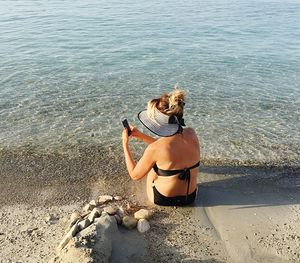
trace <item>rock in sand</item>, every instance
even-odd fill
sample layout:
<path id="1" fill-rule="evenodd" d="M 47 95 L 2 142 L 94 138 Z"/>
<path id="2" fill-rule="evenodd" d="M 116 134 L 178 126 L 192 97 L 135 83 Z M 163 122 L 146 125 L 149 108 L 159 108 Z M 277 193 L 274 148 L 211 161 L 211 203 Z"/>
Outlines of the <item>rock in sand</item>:
<path id="1" fill-rule="evenodd" d="M 123 200 L 123 197 L 119 196 L 114 196 L 114 200 L 119 201 Z"/>
<path id="2" fill-rule="evenodd" d="M 143 233 L 149 230 L 150 229 L 150 225 L 148 221 L 145 219 L 140 219 L 137 224 L 137 228 L 140 233 Z"/>
<path id="3" fill-rule="evenodd" d="M 87 219 L 89 218 L 85 219 L 79 222 L 78 225 L 78 230 L 80 231 L 84 229 L 90 225 L 91 223 L 89 219 Z"/>
<path id="4" fill-rule="evenodd" d="M 121 225 L 122 223 L 122 217 L 121 219 L 120 215 L 116 214 L 114 216 L 116 220 L 118 225 Z"/>
<path id="5" fill-rule="evenodd" d="M 140 210 L 135 213 L 134 212 L 134 217 L 139 220 L 140 219 L 147 219 L 151 218 L 152 214 L 153 216 L 153 211 L 148 210 L 144 209 L 140 209 Z"/>
<path id="6" fill-rule="evenodd" d="M 97 207 L 95 207 L 89 215 L 88 218 L 91 223 L 94 222 L 94 219 L 101 216 L 102 210 L 101 208 Z"/>
<path id="7" fill-rule="evenodd" d="M 64 248 L 72 238 L 76 235 L 79 230 L 78 228 L 78 224 L 76 222 L 71 229 L 69 231 L 64 237 L 58 246 L 58 250 L 60 250 Z"/>
<path id="8" fill-rule="evenodd" d="M 70 217 L 69 224 L 69 228 L 70 228 L 78 221 L 82 219 L 80 213 L 77 211 L 76 211 L 72 213 Z"/>
<path id="9" fill-rule="evenodd" d="M 113 197 L 109 195 L 101 195 L 103 196 L 99 196 L 98 202 L 100 205 L 108 202 L 113 200 Z"/>
<path id="10" fill-rule="evenodd" d="M 130 229 L 134 229 L 136 227 L 137 223 L 137 219 L 133 218 L 135 217 L 129 216 L 125 216 L 123 219 L 123 224 L 126 228 Z"/>
<path id="11" fill-rule="evenodd" d="M 94 200 L 91 200 L 89 203 L 91 210 L 97 206 L 98 204 L 99 203 Z"/>
<path id="12" fill-rule="evenodd" d="M 118 208 L 112 206 L 108 206 L 104 208 L 104 212 L 108 213 L 109 215 L 113 215 L 117 213 L 118 209 Z"/>

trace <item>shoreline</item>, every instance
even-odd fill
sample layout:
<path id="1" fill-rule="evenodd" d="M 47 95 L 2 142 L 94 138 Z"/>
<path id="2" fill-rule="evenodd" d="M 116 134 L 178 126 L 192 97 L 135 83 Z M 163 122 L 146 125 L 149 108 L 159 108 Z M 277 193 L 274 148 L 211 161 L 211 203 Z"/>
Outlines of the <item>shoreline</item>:
<path id="1" fill-rule="evenodd" d="M 230 175 L 228 169 L 203 167 L 198 177 L 198 195 L 194 205 L 189 207 L 156 207 L 156 215 L 151 223 L 151 229 L 143 235 L 145 243 L 144 258 L 138 258 L 143 262 L 176 262 L 181 261 L 200 262 L 295 262 L 300 259 L 300 181 L 299 176 L 268 172 L 264 170 L 246 169 L 239 169 Z M 60 182 L 52 185 L 22 185 L 18 185 L 13 181 L 7 181 L 1 185 L 1 190 L 6 189 L 0 196 L 1 215 L 0 244 L 1 257 L 4 262 L 16 261 L 21 262 L 48 262 L 55 254 L 55 248 L 64 234 L 66 223 L 71 213 L 76 209 L 82 208 L 85 203 L 101 193 L 118 194 L 125 196 L 131 201 L 145 201 L 144 192 L 144 181 L 138 182 L 127 181 L 121 185 L 117 186 L 110 180 L 103 180 L 94 181 L 75 181 L 67 187 Z M 57 219 L 53 224 L 46 223 L 45 218 L 51 214 Z M 33 251 L 26 256 L 26 251 Z"/>

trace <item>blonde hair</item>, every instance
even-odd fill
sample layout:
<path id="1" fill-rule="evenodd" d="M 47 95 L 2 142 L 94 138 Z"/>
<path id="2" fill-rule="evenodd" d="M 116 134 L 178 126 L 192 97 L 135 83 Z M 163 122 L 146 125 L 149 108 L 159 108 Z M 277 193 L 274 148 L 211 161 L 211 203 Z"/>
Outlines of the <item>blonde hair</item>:
<path id="1" fill-rule="evenodd" d="M 175 85 L 175 89 L 172 92 L 168 93 L 163 93 L 159 98 L 153 99 L 152 100 L 148 102 L 147 111 L 148 116 L 153 119 L 155 118 L 155 111 L 156 109 L 165 114 L 169 116 L 175 116 L 180 120 L 183 116 L 183 108 L 185 104 L 184 99 L 185 101 L 185 93 L 182 89 L 177 89 Z"/>

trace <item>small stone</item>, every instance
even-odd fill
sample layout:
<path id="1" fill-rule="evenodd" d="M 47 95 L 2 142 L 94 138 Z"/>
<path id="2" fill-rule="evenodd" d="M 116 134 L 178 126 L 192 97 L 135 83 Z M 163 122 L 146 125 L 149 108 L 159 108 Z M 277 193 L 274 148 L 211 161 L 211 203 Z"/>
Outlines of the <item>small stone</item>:
<path id="1" fill-rule="evenodd" d="M 89 212 L 91 211 L 98 205 L 95 200 L 90 201 L 88 204 L 87 204 L 84 206 L 83 211 L 85 212 Z"/>
<path id="2" fill-rule="evenodd" d="M 90 213 L 92 211 L 85 211 L 85 212 L 81 214 L 81 218 L 84 219 L 86 219 Z"/>
<path id="3" fill-rule="evenodd" d="M 119 196 L 116 196 L 115 195 L 114 200 L 119 201 L 123 200 L 123 197 Z"/>
<path id="4" fill-rule="evenodd" d="M 152 214 L 153 216 L 153 211 L 148 210 L 144 209 L 140 209 L 140 210 L 135 213 L 134 212 L 134 217 L 137 219 L 147 219 L 151 218 Z"/>
<path id="5" fill-rule="evenodd" d="M 109 206 L 104 208 L 104 212 L 108 213 L 109 215 L 113 215 L 117 213 L 118 209 L 117 208 L 112 206 Z"/>
<path id="6" fill-rule="evenodd" d="M 102 211 L 101 216 L 101 217 L 108 216 L 108 213 L 104 211 Z"/>
<path id="7" fill-rule="evenodd" d="M 125 216 L 125 212 L 122 206 L 119 206 L 117 212 L 117 213 L 120 217 L 121 219 Z"/>
<path id="8" fill-rule="evenodd" d="M 97 206 L 98 204 L 95 200 L 91 200 L 89 203 L 89 204 L 92 209 L 91 210 Z"/>
<path id="9" fill-rule="evenodd" d="M 145 219 L 140 219 L 137 224 L 137 228 L 140 233 L 143 233 L 149 230 L 150 229 L 150 225 L 148 221 Z"/>
<path id="10" fill-rule="evenodd" d="M 52 215 L 50 214 L 46 216 L 45 219 L 46 222 L 49 223 L 54 220 L 57 219 Z"/>
<path id="11" fill-rule="evenodd" d="M 34 228 L 29 228 L 26 230 L 27 234 L 31 235 L 33 231 L 35 231 L 39 229 L 36 227 Z"/>
<path id="12" fill-rule="evenodd" d="M 77 211 L 76 211 L 72 213 L 70 217 L 69 224 L 69 228 L 70 228 L 78 221 L 82 219 L 80 213 Z"/>
<path id="13" fill-rule="evenodd" d="M 123 224 L 126 228 L 130 229 L 134 229 L 135 228 L 137 224 L 137 220 L 134 217 L 130 216 L 125 216 L 123 219 Z"/>
<path id="14" fill-rule="evenodd" d="M 90 204 L 86 204 L 83 208 L 83 210 L 85 213 L 91 211 L 90 206 Z"/>
<path id="15" fill-rule="evenodd" d="M 109 195 L 102 195 L 104 196 L 99 196 L 98 202 L 100 205 L 108 202 L 113 200 L 113 197 Z"/>
<path id="16" fill-rule="evenodd" d="M 121 219 L 120 215 L 116 214 L 114 216 L 116 220 L 118 225 L 121 225 L 122 223 L 122 217 Z"/>
<path id="17" fill-rule="evenodd" d="M 89 219 L 87 219 L 89 218 L 85 219 L 79 222 L 78 225 L 78 230 L 80 231 L 84 229 L 90 225 L 91 223 Z"/>
<path id="18" fill-rule="evenodd" d="M 98 207 L 95 207 L 92 211 L 88 217 L 88 218 L 91 223 L 93 222 L 95 218 L 100 217 L 102 212 L 102 209 Z"/>
<path id="19" fill-rule="evenodd" d="M 73 237 L 77 234 L 78 230 L 78 225 L 76 222 L 71 229 L 69 231 L 64 237 L 60 243 L 57 249 L 60 250 L 64 248 Z"/>
<path id="20" fill-rule="evenodd" d="M 136 204 L 128 203 L 127 204 L 127 209 L 126 207 L 127 213 L 134 213 L 139 210 L 139 208 Z"/>

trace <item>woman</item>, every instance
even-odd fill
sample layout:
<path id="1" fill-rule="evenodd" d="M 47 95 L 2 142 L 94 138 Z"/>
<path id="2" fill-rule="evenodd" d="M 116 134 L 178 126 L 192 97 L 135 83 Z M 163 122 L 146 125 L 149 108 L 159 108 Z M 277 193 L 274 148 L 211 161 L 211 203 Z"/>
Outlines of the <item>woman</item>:
<path id="1" fill-rule="evenodd" d="M 176 89 L 168 94 L 163 94 L 160 98 L 149 101 L 147 109 L 139 113 L 138 117 L 142 124 L 152 132 L 162 138 L 156 139 L 141 132 L 131 125 L 132 132 L 129 138 L 127 130 L 125 128 L 122 135 L 126 166 L 131 178 L 136 181 L 147 175 L 147 194 L 150 201 L 158 205 L 164 205 L 177 206 L 190 204 L 195 200 L 197 188 L 197 175 L 200 158 L 200 147 L 198 139 L 194 129 L 190 128 L 184 128 L 183 112 L 185 93 L 181 90 Z M 128 142 L 130 137 L 138 138 L 148 144 L 148 145 L 141 159 L 136 163 L 133 158 L 129 148 Z"/>

